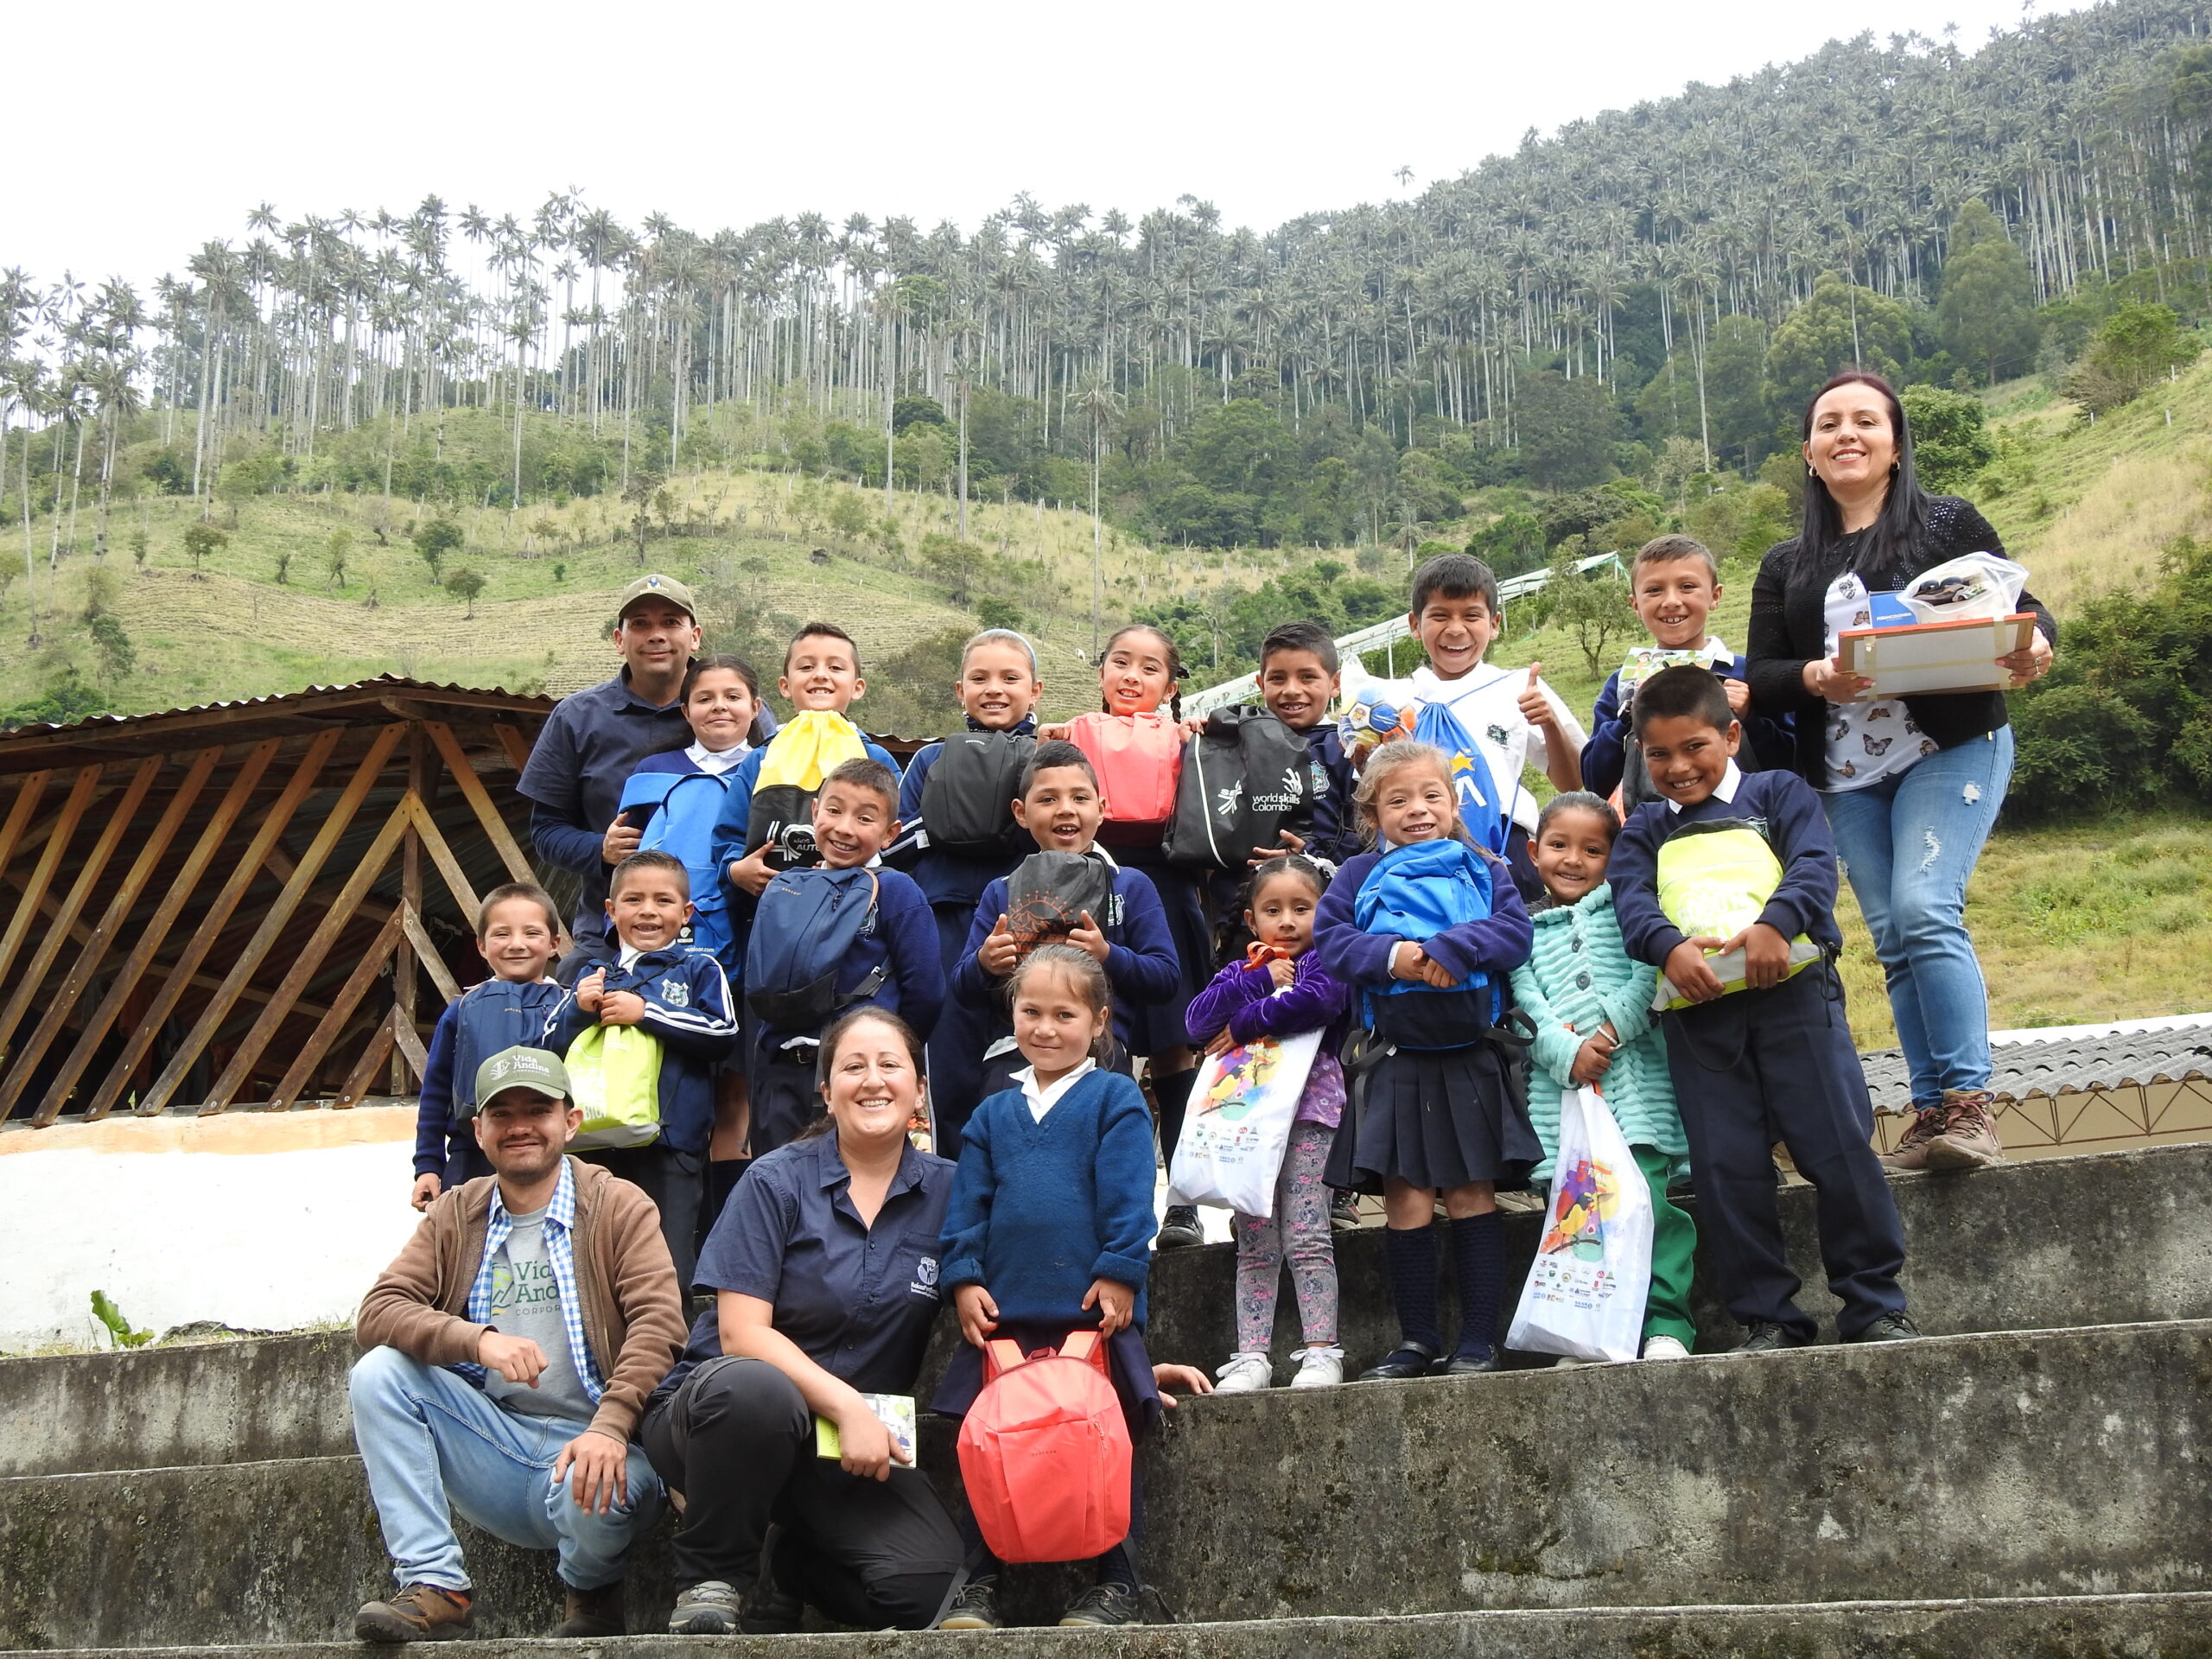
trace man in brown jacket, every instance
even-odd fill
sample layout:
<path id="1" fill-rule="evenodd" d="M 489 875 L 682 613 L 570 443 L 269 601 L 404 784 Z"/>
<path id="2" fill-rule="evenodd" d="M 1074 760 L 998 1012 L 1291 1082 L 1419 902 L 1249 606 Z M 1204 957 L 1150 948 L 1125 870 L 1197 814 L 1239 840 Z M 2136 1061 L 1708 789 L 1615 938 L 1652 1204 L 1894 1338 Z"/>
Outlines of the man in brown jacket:
<path id="1" fill-rule="evenodd" d="M 359 1610 L 355 1634 L 365 1641 L 395 1643 L 470 1636 L 473 1599 L 451 1514 L 520 1546 L 556 1549 L 567 1601 L 562 1637 L 621 1635 L 625 1551 L 660 1516 L 664 1493 L 633 1433 L 646 1398 L 681 1352 L 686 1332 L 672 1264 L 652 1202 L 637 1187 L 565 1154 L 582 1122 L 562 1060 L 543 1050 L 514 1047 L 485 1060 L 476 1077 L 476 1138 L 496 1173 L 446 1192 L 433 1203 L 410 1243 L 362 1300 L 354 1331 L 365 1352 L 349 1379 L 353 1430 L 400 1591 Z"/>

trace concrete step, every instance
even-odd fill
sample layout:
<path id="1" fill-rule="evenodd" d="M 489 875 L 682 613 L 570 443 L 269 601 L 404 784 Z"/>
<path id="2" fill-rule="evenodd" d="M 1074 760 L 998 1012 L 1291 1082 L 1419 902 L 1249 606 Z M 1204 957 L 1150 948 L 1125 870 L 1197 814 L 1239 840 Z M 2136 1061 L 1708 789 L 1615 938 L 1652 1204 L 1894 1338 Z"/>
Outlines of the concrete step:
<path id="1" fill-rule="evenodd" d="M 2204 1654 L 2212 1594 L 2172 1593 L 2018 1599 L 1576 1609 L 1571 1619 L 1552 1611 L 1476 1611 L 1419 1616 L 1243 1622 L 1092 1632 L 1014 1627 L 997 1632 L 791 1636 L 714 1642 L 712 1652 L 772 1654 L 784 1659 L 1029 1659 L 1030 1655 L 1081 1659 L 1401 1659 L 1449 1654 L 1454 1659 L 2182 1659 Z M 694 1659 L 708 1649 L 699 1638 L 637 1636 L 594 1643 L 481 1639 L 442 1647 L 454 1659 Z M 365 1649 L 353 1642 L 245 1647 L 48 1649 L 44 1659 L 358 1659 Z"/>
<path id="2" fill-rule="evenodd" d="M 1892 1183 L 1910 1243 L 1906 1277 L 1916 1315 L 1931 1333 L 2043 1329 L 2212 1316 L 2212 1144 L 2038 1160 L 1962 1176 L 1906 1176 Z M 120 1354 L 0 1360 L 0 1476 L 105 1471 L 351 1453 L 342 1377 L 355 1352 L 344 1332 L 156 1348 Z M 1231 1347 L 1234 1254 L 1227 1245 L 1169 1252 L 1156 1262 L 1148 1340 L 1155 1357 L 1216 1366 Z M 1378 1359 L 1395 1338 L 1378 1232 L 1338 1236 L 1344 1341 L 1353 1370 Z M 1808 1282 L 1802 1305 L 1827 1319 L 1836 1306 L 1825 1290 L 1812 1225 L 1814 1193 L 1800 1186 L 1780 1195 L 1793 1260 Z M 1535 1248 L 1537 1217 L 1522 1214 L 1507 1218 L 1510 1294 L 1515 1294 Z M 1703 1344 L 1730 1347 L 1739 1337 L 1700 1281 Z M 1280 1360 L 1302 1344 L 1287 1287 L 1280 1299 L 1274 1351 Z M 944 1320 L 927 1375 L 933 1377 L 957 1333 Z"/>
<path id="3" fill-rule="evenodd" d="M 1937 1338 L 1924 1342 L 1215 1398 L 1180 1408 L 1147 1452 L 1151 1501 L 1146 1573 L 1186 1619 L 1210 1621 L 1595 1606 L 2168 1593 L 2212 1587 L 2201 1530 L 2212 1483 L 2212 1320 Z M 314 1642 L 343 1637 L 353 1607 L 390 1583 L 359 1464 L 333 1458 L 0 1480 L 0 1647 L 42 1649 Z M 536 1635 L 556 1620 L 550 1557 L 475 1540 L 470 1549 L 490 1636 Z M 652 1628 L 672 1601 L 663 1540 L 647 1541 L 631 1578 L 632 1628 Z M 1059 1591 L 1010 1586 L 1017 1618 L 1043 1619 Z M 938 1437 L 924 1462 L 942 1480 L 950 1464 Z"/>

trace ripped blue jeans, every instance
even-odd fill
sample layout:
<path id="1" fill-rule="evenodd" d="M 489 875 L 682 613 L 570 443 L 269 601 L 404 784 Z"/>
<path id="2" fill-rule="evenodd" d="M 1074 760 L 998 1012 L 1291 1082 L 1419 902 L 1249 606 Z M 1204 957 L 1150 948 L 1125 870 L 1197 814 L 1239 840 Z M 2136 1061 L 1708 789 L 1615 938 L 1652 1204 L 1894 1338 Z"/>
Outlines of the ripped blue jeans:
<path id="1" fill-rule="evenodd" d="M 1945 1091 L 1986 1089 L 1991 1076 L 1986 985 L 1962 916 L 1968 880 L 2001 805 L 2013 762 L 2013 737 L 2009 727 L 1936 753 L 1866 788 L 1821 794 L 1841 861 L 1884 969 L 1899 1043 L 1907 1063 L 1916 1109 L 1939 1103 Z"/>

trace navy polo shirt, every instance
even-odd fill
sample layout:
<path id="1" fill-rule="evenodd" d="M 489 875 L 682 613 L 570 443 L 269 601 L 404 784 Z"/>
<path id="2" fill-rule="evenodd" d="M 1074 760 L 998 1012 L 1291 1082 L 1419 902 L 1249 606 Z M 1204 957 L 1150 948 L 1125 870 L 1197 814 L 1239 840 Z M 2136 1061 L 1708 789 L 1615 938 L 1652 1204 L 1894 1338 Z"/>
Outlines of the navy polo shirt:
<path id="1" fill-rule="evenodd" d="M 605 938 L 604 906 L 611 868 L 603 859 L 603 836 L 619 811 L 623 787 L 641 760 L 650 755 L 682 749 L 693 740 L 679 702 L 656 706 L 632 693 L 626 664 L 614 678 L 563 697 L 548 716 L 518 780 L 518 791 L 535 804 L 530 827 L 533 845 L 542 858 L 582 877 L 579 906 L 571 930 L 577 944 L 600 944 Z M 776 729 L 777 721 L 764 707 L 753 728 L 756 743 Z"/>
<path id="2" fill-rule="evenodd" d="M 943 1296 L 938 1280 L 938 1243 L 956 1172 L 953 1163 L 908 1146 L 872 1229 L 863 1225 L 849 1198 L 849 1178 L 834 1132 L 785 1145 L 753 1163 L 727 1202 L 702 1251 L 693 1282 L 697 1288 L 730 1291 L 771 1302 L 773 1326 L 823 1368 L 862 1392 L 912 1393 Z M 693 1364 L 723 1352 L 716 1309 L 709 1309 L 695 1325 L 682 1360 L 662 1387 L 677 1387 Z"/>

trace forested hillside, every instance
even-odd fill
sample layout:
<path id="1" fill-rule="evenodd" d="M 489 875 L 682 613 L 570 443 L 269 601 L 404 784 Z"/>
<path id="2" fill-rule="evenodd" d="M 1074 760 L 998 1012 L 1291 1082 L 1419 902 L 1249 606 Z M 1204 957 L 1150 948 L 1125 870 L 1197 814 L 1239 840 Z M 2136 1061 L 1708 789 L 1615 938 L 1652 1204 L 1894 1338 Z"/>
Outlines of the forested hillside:
<path id="1" fill-rule="evenodd" d="M 1128 213 L 1021 199 L 975 228 L 805 215 L 736 230 L 620 222 L 575 194 L 515 213 L 429 199 L 408 210 L 254 208 L 240 236 L 210 240 L 147 292 L 12 270 L 0 283 L 0 520 L 23 537 L 22 588 L 0 606 L 43 653 L 7 675 L 9 702 L 73 674 L 65 702 L 142 706 L 172 688 L 127 671 L 130 632 L 80 567 L 137 561 L 348 596 L 343 537 L 365 571 L 388 555 L 394 569 L 352 603 L 473 605 L 613 580 L 650 537 L 703 537 L 659 558 L 728 571 L 730 623 L 769 627 L 741 569 L 798 536 L 874 568 L 949 631 L 993 607 L 1075 643 L 1122 614 L 1159 616 L 1204 672 L 1244 663 L 1266 620 L 1292 608 L 1349 626 L 1389 612 L 1405 565 L 1425 547 L 1473 545 L 1509 572 L 1683 524 L 1738 556 L 1782 533 L 1792 507 L 1791 420 L 1812 385 L 1853 361 L 1912 382 L 1930 480 L 1976 489 L 2008 531 L 2096 580 L 2102 559 L 2069 548 L 2065 517 L 2100 481 L 2058 451 L 2195 357 L 2212 289 L 2212 12 L 2182 0 L 2128 0 L 2030 22 L 1974 51 L 1918 36 L 1834 43 L 1804 61 L 1569 124 L 1405 202 L 1313 214 L 1264 232 L 1229 227 L 1201 200 Z M 811 503 L 766 531 L 769 476 L 786 508 L 803 480 Z M 1973 392 L 2005 382 L 1993 426 Z"/>

